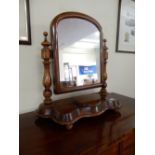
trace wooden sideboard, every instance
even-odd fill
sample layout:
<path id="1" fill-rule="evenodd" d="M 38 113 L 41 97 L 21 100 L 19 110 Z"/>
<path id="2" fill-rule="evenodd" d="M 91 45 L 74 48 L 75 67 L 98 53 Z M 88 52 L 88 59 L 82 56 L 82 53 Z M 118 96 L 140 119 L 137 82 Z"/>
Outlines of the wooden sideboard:
<path id="1" fill-rule="evenodd" d="M 20 141 L 19 150 L 19 154 L 22 155 L 135 155 L 135 148 L 134 150 L 135 143 L 135 108 L 134 99 L 128 97 L 113 93 L 107 95 L 118 99 L 121 104 L 121 108 L 115 112 L 110 110 L 99 116 L 95 117 L 88 118 L 84 118 L 76 122 L 71 130 L 67 130 L 64 126 L 59 125 L 48 119 L 38 118 L 37 117 L 35 112 L 31 112 L 20 115 L 19 121 L 20 128 L 19 143 Z"/>

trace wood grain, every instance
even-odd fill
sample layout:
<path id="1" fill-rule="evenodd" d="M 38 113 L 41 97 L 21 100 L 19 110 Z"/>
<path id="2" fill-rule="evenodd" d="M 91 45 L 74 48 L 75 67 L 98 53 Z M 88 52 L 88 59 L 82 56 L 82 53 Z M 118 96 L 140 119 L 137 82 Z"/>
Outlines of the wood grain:
<path id="1" fill-rule="evenodd" d="M 19 121 L 20 129 L 20 137 L 19 135 L 20 146 L 19 144 L 20 152 L 19 150 L 20 155 L 104 155 L 134 155 L 134 134 L 135 122 L 134 124 L 135 119 L 134 115 L 135 111 L 134 99 L 117 94 L 113 93 L 108 96 L 118 99 L 122 105 L 120 109 L 116 112 L 110 110 L 102 115 L 96 117 L 90 118 L 84 118 L 74 124 L 73 130 L 67 130 L 62 126 L 59 125 L 48 119 L 37 119 L 35 112 L 32 112 L 20 115 L 20 123 Z"/>

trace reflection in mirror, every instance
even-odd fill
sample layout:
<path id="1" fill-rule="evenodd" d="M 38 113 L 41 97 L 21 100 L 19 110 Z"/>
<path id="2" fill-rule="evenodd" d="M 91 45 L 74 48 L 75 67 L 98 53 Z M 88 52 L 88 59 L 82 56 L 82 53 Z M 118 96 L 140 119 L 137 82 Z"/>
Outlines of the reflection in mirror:
<path id="1" fill-rule="evenodd" d="M 77 18 L 66 18 L 68 19 L 64 19 L 59 22 L 57 31 L 58 35 L 59 60 L 60 77 L 60 81 L 63 86 L 66 87 L 80 86 L 93 84 L 98 83 L 100 83 L 100 33 L 96 26 L 89 22 L 85 20 Z"/>

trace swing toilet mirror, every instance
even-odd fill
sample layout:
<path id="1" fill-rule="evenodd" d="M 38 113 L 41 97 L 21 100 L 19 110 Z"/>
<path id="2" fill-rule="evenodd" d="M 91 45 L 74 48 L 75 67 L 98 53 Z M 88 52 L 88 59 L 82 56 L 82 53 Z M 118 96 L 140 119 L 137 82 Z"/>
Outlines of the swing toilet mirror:
<path id="1" fill-rule="evenodd" d="M 51 38 L 53 61 L 53 73 L 54 89 L 55 93 L 63 93 L 91 88 L 100 87 L 104 84 L 105 80 L 104 75 L 105 71 L 104 62 L 104 57 L 105 57 L 104 53 L 103 44 L 103 37 L 101 25 L 93 18 L 87 15 L 81 13 L 75 12 L 65 12 L 55 17 L 51 23 Z"/>

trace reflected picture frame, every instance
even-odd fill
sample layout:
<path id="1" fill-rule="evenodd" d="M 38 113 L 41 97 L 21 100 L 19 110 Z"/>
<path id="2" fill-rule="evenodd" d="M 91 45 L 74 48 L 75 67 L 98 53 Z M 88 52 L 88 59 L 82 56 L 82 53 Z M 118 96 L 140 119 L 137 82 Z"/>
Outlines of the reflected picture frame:
<path id="1" fill-rule="evenodd" d="M 19 0 L 19 44 L 22 45 L 31 45 L 32 41 L 31 43 L 31 30 L 30 15 L 30 7 L 29 0 Z"/>
<path id="2" fill-rule="evenodd" d="M 119 0 L 118 9 L 117 27 L 116 42 L 116 52 L 127 53 L 135 53 L 135 0 Z"/>

